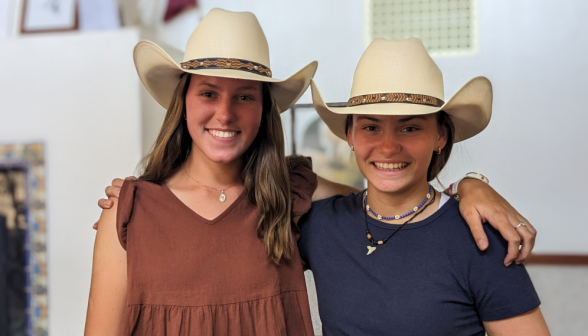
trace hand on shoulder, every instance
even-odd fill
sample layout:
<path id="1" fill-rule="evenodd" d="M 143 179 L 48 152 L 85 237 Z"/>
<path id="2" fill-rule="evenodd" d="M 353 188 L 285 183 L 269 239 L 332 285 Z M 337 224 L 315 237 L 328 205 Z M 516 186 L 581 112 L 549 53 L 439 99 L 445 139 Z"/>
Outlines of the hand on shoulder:
<path id="1" fill-rule="evenodd" d="M 117 178 L 113 179 L 111 186 L 106 187 L 105 192 L 107 199 L 100 199 L 98 202 L 98 206 L 104 210 L 110 209 L 114 206 L 114 202 L 119 196 L 123 185 L 125 180 L 132 180 L 136 182 L 137 178 L 133 176 L 129 176 L 124 179 Z M 93 225 L 93 229 L 97 230 L 99 221 Z"/>

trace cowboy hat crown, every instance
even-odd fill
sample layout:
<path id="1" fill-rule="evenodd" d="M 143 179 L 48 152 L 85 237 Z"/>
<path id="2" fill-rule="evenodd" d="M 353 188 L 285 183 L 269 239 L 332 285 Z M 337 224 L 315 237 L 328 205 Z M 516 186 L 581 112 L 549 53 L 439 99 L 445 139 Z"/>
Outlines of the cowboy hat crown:
<path id="1" fill-rule="evenodd" d="M 348 114 L 395 115 L 417 115 L 428 114 L 444 111 L 450 115 L 455 127 L 454 141 L 458 142 L 471 137 L 482 131 L 489 124 L 492 108 L 492 85 L 486 77 L 476 77 L 467 82 L 455 95 L 445 102 L 442 73 L 428 53 L 420 39 L 414 38 L 398 41 L 392 41 L 380 38 L 372 41 L 362 56 L 355 70 L 350 98 L 347 103 L 347 107 L 329 108 L 324 101 L 314 81 L 311 80 L 313 103 L 316 110 L 334 134 L 345 140 L 345 122 Z"/>
<path id="2" fill-rule="evenodd" d="M 257 19 L 254 14 L 247 12 L 237 13 L 215 8 L 210 11 L 202 20 L 191 35 L 187 43 L 183 61 L 186 62 L 196 59 L 211 58 L 233 58 L 246 60 L 262 64 L 270 68 L 269 49 L 268 44 L 264 33 Z"/>
<path id="3" fill-rule="evenodd" d="M 444 93 L 442 73 L 425 49 L 421 41 L 415 38 L 402 41 L 390 41 L 380 38 L 373 41 L 363 54 L 355 70 L 351 93 L 352 97 L 374 93 L 395 92 L 419 93 L 443 99 Z"/>

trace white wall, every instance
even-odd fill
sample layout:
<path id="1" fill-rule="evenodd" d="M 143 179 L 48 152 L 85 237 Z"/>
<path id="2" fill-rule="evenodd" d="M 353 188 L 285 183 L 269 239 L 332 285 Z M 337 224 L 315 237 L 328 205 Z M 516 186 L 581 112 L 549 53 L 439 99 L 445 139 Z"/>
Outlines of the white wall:
<path id="1" fill-rule="evenodd" d="M 49 335 L 82 335 L 90 282 L 92 253 L 95 232 L 91 227 L 101 214 L 96 203 L 113 177 L 131 175 L 141 155 L 141 132 L 139 82 L 132 61 L 132 49 L 140 37 L 136 29 L 96 33 L 70 33 L 39 35 L 10 40 L 0 40 L 0 143 L 44 142 L 46 151 L 46 203 L 48 219 Z"/>
<path id="2" fill-rule="evenodd" d="M 588 2 L 576 1 L 563 3 L 545 0 L 508 1 L 480 1 L 480 53 L 476 57 L 439 59 L 438 63 L 446 75 L 446 83 L 452 93 L 466 80 L 478 74 L 487 76 L 493 81 L 495 96 L 493 118 L 487 130 L 470 141 L 465 142 L 460 153 L 455 158 L 445 180 L 451 181 L 464 171 L 480 171 L 489 175 L 493 185 L 539 229 L 535 253 L 577 253 L 588 254 L 588 227 L 582 204 L 585 192 L 588 188 L 588 179 L 582 177 L 588 166 L 588 142 L 583 135 L 588 126 L 585 99 L 587 90 L 588 63 L 586 59 L 588 52 L 588 24 L 583 15 L 588 12 Z"/>
<path id="3" fill-rule="evenodd" d="M 478 55 L 437 58 L 437 62 L 445 76 L 446 99 L 471 77 L 484 74 L 493 81 L 495 95 L 493 119 L 485 132 L 457 147 L 451 163 L 442 178 L 446 185 L 468 171 L 479 171 L 489 176 L 493 186 L 530 220 L 539 230 L 535 253 L 588 253 L 588 227 L 581 202 L 588 187 L 588 179 L 582 177 L 588 163 L 588 141 L 583 138 L 588 122 L 585 100 L 588 74 L 588 24 L 584 16 L 588 11 L 588 2 L 577 0 L 563 3 L 546 0 L 479 0 L 480 49 Z M 315 77 L 324 97 L 331 102 L 347 101 L 354 69 L 365 47 L 364 34 L 364 5 L 362 0 L 280 1 L 201 0 L 202 13 L 214 7 L 237 11 L 248 10 L 256 14 L 266 34 L 270 47 L 271 67 L 276 78 L 285 78 L 312 60 L 319 60 L 319 69 Z M 309 91 L 298 102 L 311 103 Z"/>

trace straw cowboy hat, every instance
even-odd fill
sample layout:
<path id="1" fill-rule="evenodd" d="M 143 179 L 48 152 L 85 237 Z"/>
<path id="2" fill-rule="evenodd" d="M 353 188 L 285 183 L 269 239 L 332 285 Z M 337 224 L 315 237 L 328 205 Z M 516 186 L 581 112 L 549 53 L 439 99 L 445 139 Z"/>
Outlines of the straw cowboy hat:
<path id="1" fill-rule="evenodd" d="M 444 111 L 450 116 L 455 126 L 454 142 L 465 140 L 481 132 L 489 124 L 492 108 L 492 85 L 486 77 L 476 77 L 470 80 L 449 99 L 445 102 L 442 73 L 430 56 L 429 56 L 420 39 L 413 38 L 399 41 L 391 41 L 383 39 L 374 39 L 362 56 L 355 70 L 350 98 L 346 107 L 331 108 L 326 105 L 315 83 L 311 80 L 312 95 L 314 107 L 333 133 L 346 141 L 345 126 L 347 114 L 392 115 L 417 115 L 428 114 Z"/>
<path id="2" fill-rule="evenodd" d="M 258 21 L 254 14 L 247 12 L 232 12 L 216 8 L 211 10 L 201 21 L 188 40 L 182 64 L 178 64 L 161 48 L 151 41 L 140 41 L 134 49 L 134 62 L 141 81 L 158 103 L 167 109 L 180 78 L 183 73 L 250 80 L 271 83 L 271 90 L 280 112 L 285 111 L 298 100 L 307 88 L 312 77 L 316 71 L 318 64 L 315 60 L 287 79 L 283 80 L 273 78 L 269 57 L 269 50 L 266 38 Z"/>

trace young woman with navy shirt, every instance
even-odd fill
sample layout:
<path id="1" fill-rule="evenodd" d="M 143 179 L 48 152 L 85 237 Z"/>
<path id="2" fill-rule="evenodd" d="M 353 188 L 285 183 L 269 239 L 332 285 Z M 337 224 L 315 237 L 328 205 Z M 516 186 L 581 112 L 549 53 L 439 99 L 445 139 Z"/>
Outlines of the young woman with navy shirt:
<path id="1" fill-rule="evenodd" d="M 539 307 L 539 298 L 523 265 L 504 266 L 501 262 L 507 250 L 507 243 L 496 230 L 486 224 L 484 228 L 490 244 L 486 251 L 479 251 L 455 199 L 434 190 L 429 183 L 435 179 L 448 160 L 454 143 L 470 138 L 483 130 L 490 121 L 492 102 L 492 88 L 488 79 L 480 76 L 471 80 L 445 103 L 442 74 L 418 38 L 395 42 L 377 38 L 373 41 L 362 57 L 355 72 L 352 91 L 347 107 L 330 109 L 324 102 L 315 84 L 311 81 L 314 106 L 334 134 L 347 141 L 368 184 L 367 190 L 314 202 L 310 212 L 301 219 L 300 253 L 308 268 L 313 270 L 324 335 L 485 335 L 549 335 L 548 330 Z M 523 221 L 515 225 L 517 231 L 531 230 L 530 224 Z"/>

